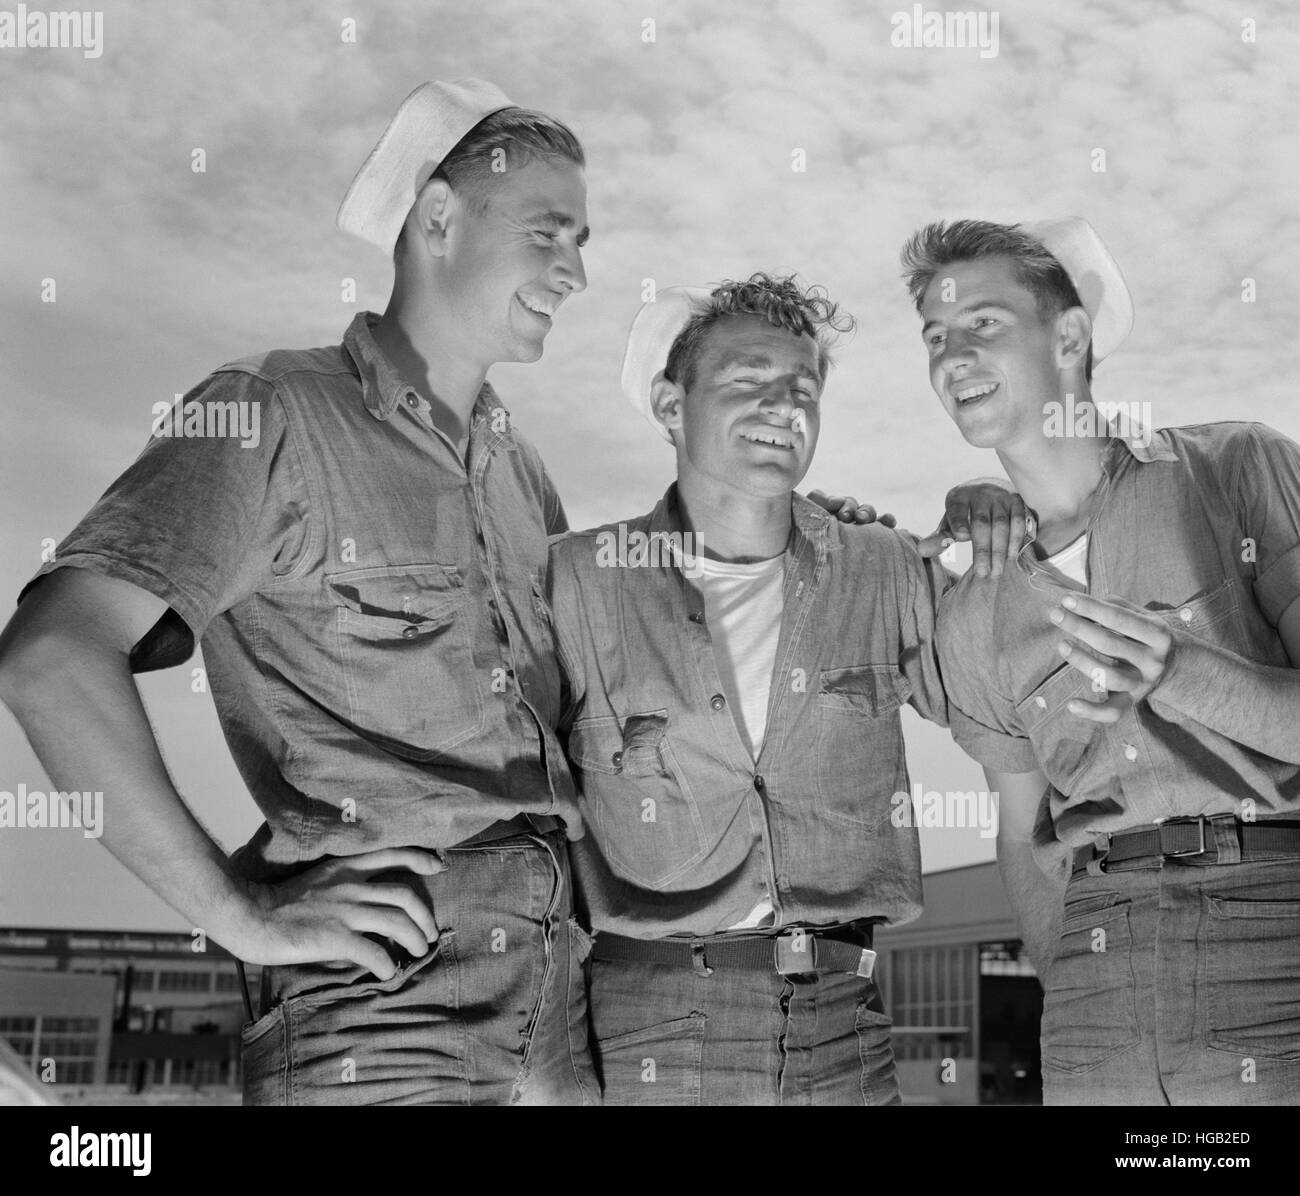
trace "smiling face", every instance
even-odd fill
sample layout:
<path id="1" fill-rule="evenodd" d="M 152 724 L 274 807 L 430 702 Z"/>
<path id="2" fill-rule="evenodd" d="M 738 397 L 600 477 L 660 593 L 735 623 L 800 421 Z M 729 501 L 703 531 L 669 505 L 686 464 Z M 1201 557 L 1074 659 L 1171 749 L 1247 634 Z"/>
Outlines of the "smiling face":
<path id="1" fill-rule="evenodd" d="M 494 179 L 485 211 L 467 199 L 458 204 L 458 235 L 449 237 L 443 272 L 447 299 L 457 312 L 465 337 L 461 350 L 483 369 L 499 361 L 532 362 L 540 357 L 557 308 L 572 293 L 586 288 L 581 249 L 588 238 L 585 177 L 580 166 L 566 160 L 532 159 Z"/>
<path id="2" fill-rule="evenodd" d="M 713 326 L 697 359 L 689 392 L 684 392 L 674 423 L 679 450 L 679 476 L 685 473 L 758 497 L 775 497 L 789 492 L 801 481 L 813 458 L 820 426 L 821 350 L 813 337 L 774 326 L 757 315 L 725 315 Z"/>
<path id="3" fill-rule="evenodd" d="M 1030 436 L 1043 436 L 1044 404 L 1060 398 L 1061 378 L 1057 352 L 1057 319 L 1043 319 L 1035 295 L 1016 278 L 1013 260 L 1005 256 L 990 256 L 941 266 L 928 286 L 919 305 L 932 386 L 966 440 L 977 447 L 1004 447 Z"/>

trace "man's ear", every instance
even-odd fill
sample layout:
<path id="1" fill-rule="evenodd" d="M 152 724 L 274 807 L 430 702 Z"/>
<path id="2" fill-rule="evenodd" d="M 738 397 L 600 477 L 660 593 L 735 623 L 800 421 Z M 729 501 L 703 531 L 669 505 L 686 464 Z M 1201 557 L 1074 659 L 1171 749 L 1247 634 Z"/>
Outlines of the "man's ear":
<path id="1" fill-rule="evenodd" d="M 458 199 L 447 182 L 443 179 L 431 178 L 425 183 L 417 197 L 407 220 L 406 229 L 407 238 L 417 236 L 433 256 L 445 256 L 448 228 L 458 210 Z"/>
<path id="2" fill-rule="evenodd" d="M 652 410 L 657 420 L 668 430 L 681 429 L 683 420 L 683 406 L 685 399 L 685 391 L 680 385 L 667 379 L 661 370 L 652 382 L 650 398 Z"/>
<path id="3" fill-rule="evenodd" d="M 1091 320 L 1084 308 L 1075 306 L 1067 309 L 1057 316 L 1055 328 L 1055 349 L 1056 365 L 1060 370 L 1085 365 L 1092 334 Z"/>

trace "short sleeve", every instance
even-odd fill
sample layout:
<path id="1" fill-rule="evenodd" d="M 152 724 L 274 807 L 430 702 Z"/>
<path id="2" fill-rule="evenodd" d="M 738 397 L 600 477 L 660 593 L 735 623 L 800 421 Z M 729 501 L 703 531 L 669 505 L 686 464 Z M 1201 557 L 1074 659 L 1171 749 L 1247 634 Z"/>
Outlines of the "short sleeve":
<path id="1" fill-rule="evenodd" d="M 937 632 L 939 661 L 948 698 L 949 724 L 955 741 L 978 763 L 1000 771 L 1022 773 L 1039 768 L 1031 741 L 1020 729 L 1013 703 L 997 689 L 996 642 L 992 625 L 992 595 L 998 579 L 978 579 L 969 573 L 940 599 Z"/>
<path id="2" fill-rule="evenodd" d="M 554 536 L 567 532 L 569 528 L 567 516 L 557 490 L 544 464 L 541 464 L 543 488 L 543 497 L 545 524 L 548 536 Z"/>
<path id="3" fill-rule="evenodd" d="M 1300 445 L 1264 424 L 1251 424 L 1239 459 L 1236 492 L 1244 535 L 1252 542 L 1255 561 L 1254 591 L 1264 615 L 1275 627 L 1291 603 L 1300 597 Z M 1242 544 L 1243 554 L 1251 551 L 1252 544 Z"/>
<path id="4" fill-rule="evenodd" d="M 903 560 L 902 574 L 906 580 L 905 592 L 900 595 L 903 618 L 900 666 L 911 687 L 910 703 L 922 717 L 941 726 L 948 726 L 948 706 L 937 653 L 936 626 L 938 602 L 951 580 L 937 559 L 927 560 L 921 557 L 912 540 L 906 535 L 898 535 L 897 541 Z"/>
<path id="5" fill-rule="evenodd" d="M 551 609 L 556 651 L 562 677 L 562 711 L 559 728 L 563 736 L 580 712 L 585 696 L 584 654 L 581 641 L 582 609 L 581 595 L 571 557 L 575 542 L 572 533 L 551 537 L 549 541 L 548 600 Z"/>
<path id="6" fill-rule="evenodd" d="M 153 439 L 57 548 L 54 556 L 21 591 L 19 603 L 42 577 L 58 568 L 77 567 L 129 582 L 165 601 L 171 610 L 132 652 L 131 667 L 137 673 L 178 664 L 188 658 L 213 617 L 291 571 L 303 545 L 307 508 L 305 480 L 291 452 L 286 417 L 272 385 L 254 375 L 234 370 L 217 372 L 182 397 L 169 415 L 156 418 Z"/>

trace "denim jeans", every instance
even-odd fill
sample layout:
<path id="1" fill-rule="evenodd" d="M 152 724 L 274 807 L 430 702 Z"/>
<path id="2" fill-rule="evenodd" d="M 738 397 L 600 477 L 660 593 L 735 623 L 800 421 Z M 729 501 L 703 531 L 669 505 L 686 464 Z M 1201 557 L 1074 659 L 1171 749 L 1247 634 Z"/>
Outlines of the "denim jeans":
<path id="1" fill-rule="evenodd" d="M 658 964 L 594 959 L 591 965 L 591 1016 L 593 1047 L 607 1105 L 851 1105 L 900 1103 L 890 1032 L 892 1025 L 873 982 L 848 975 L 791 976 L 718 966 L 711 974 Z"/>
<path id="2" fill-rule="evenodd" d="M 446 851 L 447 870 L 432 877 L 409 877 L 429 898 L 440 934 L 427 955 L 406 964 L 389 980 L 379 981 L 353 964 L 321 964 L 270 968 L 273 1007 L 243 1030 L 244 1104 L 599 1104 L 599 1091 L 588 1051 L 583 964 L 591 942 L 572 917 L 570 880 L 562 832 L 545 836 L 521 835 L 484 845 Z"/>
<path id="3" fill-rule="evenodd" d="M 1228 865 L 1167 861 L 1163 867 L 1115 865 L 1104 874 L 1072 878 L 1065 895 L 1065 917 L 1056 958 L 1047 973 L 1041 1035 L 1045 1104 L 1275 1105 L 1300 1103 L 1300 862 L 1293 857 Z"/>

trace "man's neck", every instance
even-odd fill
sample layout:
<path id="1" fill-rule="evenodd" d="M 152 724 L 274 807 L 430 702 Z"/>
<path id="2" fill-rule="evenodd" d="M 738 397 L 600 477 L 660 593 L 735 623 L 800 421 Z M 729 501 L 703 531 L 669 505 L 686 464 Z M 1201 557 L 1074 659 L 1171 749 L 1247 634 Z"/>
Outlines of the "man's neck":
<path id="1" fill-rule="evenodd" d="M 1035 427 L 1016 443 L 996 450 L 1004 469 L 1025 503 L 1038 514 L 1038 540 L 1050 551 L 1056 551 L 1083 531 L 1092 513 L 1092 502 L 1102 478 L 1102 455 L 1109 438 L 1105 435 L 1047 435 L 1044 428 Z M 1092 401 L 1086 391 L 1074 401 L 1075 410 Z"/>
<path id="2" fill-rule="evenodd" d="M 435 424 L 454 442 L 464 443 L 471 413 L 486 377 L 486 368 L 449 353 L 464 342 L 464 334 L 444 304 L 427 297 L 419 302 L 400 293 L 400 288 L 395 286 L 393 298 L 373 330 L 374 340 L 405 381 L 414 387 L 431 405 Z"/>
<path id="3" fill-rule="evenodd" d="M 773 497 L 755 496 L 679 476 L 677 495 L 683 530 L 693 533 L 702 555 L 710 559 L 734 563 L 750 563 L 774 558 L 785 552 L 792 523 L 791 494 Z"/>

